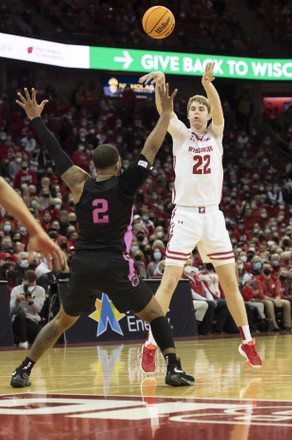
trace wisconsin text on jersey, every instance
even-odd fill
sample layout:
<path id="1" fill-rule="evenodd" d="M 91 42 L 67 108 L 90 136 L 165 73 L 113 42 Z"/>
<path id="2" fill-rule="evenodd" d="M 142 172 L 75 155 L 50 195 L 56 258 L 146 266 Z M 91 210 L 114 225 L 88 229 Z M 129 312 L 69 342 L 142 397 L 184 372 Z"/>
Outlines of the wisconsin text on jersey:
<path id="1" fill-rule="evenodd" d="M 212 146 L 208 146 L 200 148 L 194 148 L 196 147 L 189 146 L 188 149 L 188 151 L 195 153 L 201 153 L 213 151 L 213 147 Z"/>

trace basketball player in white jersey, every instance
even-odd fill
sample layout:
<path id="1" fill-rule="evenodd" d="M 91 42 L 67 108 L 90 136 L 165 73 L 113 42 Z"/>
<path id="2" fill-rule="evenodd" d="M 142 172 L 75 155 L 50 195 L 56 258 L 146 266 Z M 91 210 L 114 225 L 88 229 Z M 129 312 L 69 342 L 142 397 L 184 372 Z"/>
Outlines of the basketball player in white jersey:
<path id="1" fill-rule="evenodd" d="M 173 193 L 173 201 L 174 207 L 171 220 L 164 272 L 160 286 L 155 295 L 163 310 L 166 314 L 173 293 L 181 277 L 186 260 L 190 257 L 191 252 L 197 246 L 203 263 L 212 263 L 215 268 L 225 295 L 228 307 L 238 327 L 242 340 L 238 350 L 252 367 L 262 367 L 262 362 L 255 348 L 255 341 L 251 336 L 244 303 L 238 287 L 235 268 L 235 260 L 231 242 L 226 228 L 223 213 L 218 207 L 221 200 L 223 181 L 223 169 L 222 164 L 223 148 L 222 143 L 224 124 L 224 118 L 219 95 L 212 83 L 214 79 L 213 74 L 214 63 L 208 63 L 201 81 L 207 97 L 199 95 L 192 96 L 188 101 L 187 112 L 190 129 L 179 119 L 173 111 L 168 130 L 173 140 L 173 150 L 175 179 Z M 155 341 L 150 333 L 148 339 L 144 345 L 142 355 L 142 369 L 146 372 L 156 371 L 154 357 L 156 349 Z M 164 72 L 152 72 L 139 78 L 141 83 L 160 83 L 165 82 Z M 156 86 L 156 106 L 159 114 L 161 111 L 158 88 Z"/>

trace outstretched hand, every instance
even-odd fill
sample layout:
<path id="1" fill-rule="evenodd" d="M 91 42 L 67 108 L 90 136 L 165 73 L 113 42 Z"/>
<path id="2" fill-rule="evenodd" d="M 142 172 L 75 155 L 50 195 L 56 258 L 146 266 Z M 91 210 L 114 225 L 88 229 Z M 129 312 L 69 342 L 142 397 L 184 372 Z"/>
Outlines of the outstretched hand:
<path id="1" fill-rule="evenodd" d="M 203 87 L 215 80 L 215 79 L 213 76 L 213 71 L 215 64 L 215 62 L 211 63 L 209 63 L 206 65 L 204 74 L 202 77 L 202 83 Z"/>
<path id="2" fill-rule="evenodd" d="M 165 77 L 164 73 L 160 71 L 155 71 L 157 72 L 151 72 L 140 77 L 139 79 L 139 83 L 143 83 L 146 85 L 150 83 L 152 85 L 156 83 L 158 83 L 156 84 L 165 83 Z"/>
<path id="3" fill-rule="evenodd" d="M 175 96 L 176 96 L 178 89 L 175 89 L 169 97 L 169 85 L 167 82 L 166 84 L 162 83 L 158 83 L 158 86 L 157 84 L 160 99 L 160 103 L 162 108 L 162 113 L 168 113 L 166 112 L 172 113 L 173 109 L 173 101 Z"/>
<path id="4" fill-rule="evenodd" d="M 19 92 L 17 94 L 20 100 L 16 100 L 16 103 L 25 110 L 27 117 L 31 120 L 35 118 L 40 116 L 45 106 L 49 101 L 47 99 L 42 101 L 40 104 L 37 103 L 36 98 L 36 92 L 34 88 L 31 89 L 31 97 L 27 88 L 24 88 L 24 94 L 25 96 Z"/>

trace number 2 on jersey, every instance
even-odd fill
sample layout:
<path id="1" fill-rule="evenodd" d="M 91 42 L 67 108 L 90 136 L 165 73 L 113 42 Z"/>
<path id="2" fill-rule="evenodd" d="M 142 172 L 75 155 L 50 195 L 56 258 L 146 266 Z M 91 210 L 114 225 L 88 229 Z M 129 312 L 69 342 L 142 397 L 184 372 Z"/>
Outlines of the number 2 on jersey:
<path id="1" fill-rule="evenodd" d="M 93 211 L 93 223 L 109 223 L 109 216 L 104 213 L 108 213 L 108 201 L 105 199 L 96 199 L 92 201 L 92 206 L 96 208 Z"/>
<path id="2" fill-rule="evenodd" d="M 202 156 L 198 155 L 194 155 L 196 156 L 193 156 L 193 161 L 194 159 L 195 163 L 193 167 L 193 174 L 210 174 L 211 172 L 211 168 L 209 167 L 210 163 L 210 155 L 206 155 Z"/>

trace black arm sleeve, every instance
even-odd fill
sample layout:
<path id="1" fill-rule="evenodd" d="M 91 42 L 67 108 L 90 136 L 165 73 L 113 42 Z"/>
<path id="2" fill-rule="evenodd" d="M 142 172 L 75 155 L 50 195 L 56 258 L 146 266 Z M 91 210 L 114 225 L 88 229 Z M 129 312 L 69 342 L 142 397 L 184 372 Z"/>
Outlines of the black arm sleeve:
<path id="1" fill-rule="evenodd" d="M 56 165 L 56 172 L 61 175 L 70 168 L 74 165 L 72 159 L 62 150 L 60 145 L 57 139 L 47 127 L 44 122 L 40 117 L 32 119 L 32 124 L 38 136 L 49 154 L 50 154 Z"/>

